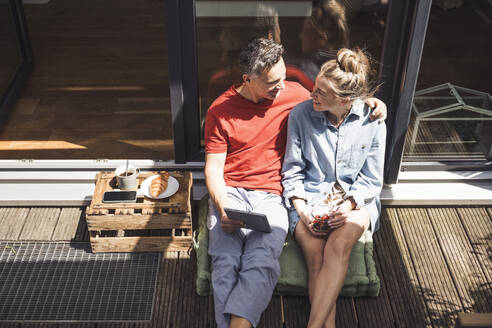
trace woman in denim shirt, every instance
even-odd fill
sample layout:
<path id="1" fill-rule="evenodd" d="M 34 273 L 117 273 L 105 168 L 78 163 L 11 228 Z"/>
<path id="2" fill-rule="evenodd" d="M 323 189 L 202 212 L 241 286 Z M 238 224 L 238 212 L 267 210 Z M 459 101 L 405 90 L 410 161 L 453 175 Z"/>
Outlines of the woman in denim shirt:
<path id="1" fill-rule="evenodd" d="M 343 286 L 352 247 L 368 228 L 373 232 L 377 230 L 380 211 L 379 195 L 383 184 L 383 170 L 386 130 L 385 123 L 370 120 L 370 109 L 363 101 L 374 94 L 376 87 L 369 81 L 370 67 L 367 57 L 361 50 L 340 49 L 336 60 L 326 61 L 317 77 L 312 94 L 312 99 L 299 104 L 290 112 L 286 151 L 282 172 L 285 198 L 289 207 L 290 230 L 303 250 L 309 272 L 309 295 L 311 303 L 311 310 L 308 327 L 335 326 L 336 300 Z M 337 209 L 328 220 L 329 232 L 320 232 L 310 213 L 314 205 L 327 202 L 327 198 L 336 202 Z"/>

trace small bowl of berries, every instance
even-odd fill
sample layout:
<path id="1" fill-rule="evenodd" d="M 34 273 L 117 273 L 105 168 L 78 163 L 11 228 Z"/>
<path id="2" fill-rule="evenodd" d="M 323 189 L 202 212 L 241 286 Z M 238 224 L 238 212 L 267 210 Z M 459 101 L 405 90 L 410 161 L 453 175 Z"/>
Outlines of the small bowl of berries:
<path id="1" fill-rule="evenodd" d="M 312 227 L 315 232 L 320 232 L 322 233 L 329 232 L 333 229 L 329 226 L 328 222 L 333 213 L 335 209 L 334 205 L 328 204 L 321 204 L 312 208 L 311 215 L 312 220 L 313 218 L 313 223 Z"/>

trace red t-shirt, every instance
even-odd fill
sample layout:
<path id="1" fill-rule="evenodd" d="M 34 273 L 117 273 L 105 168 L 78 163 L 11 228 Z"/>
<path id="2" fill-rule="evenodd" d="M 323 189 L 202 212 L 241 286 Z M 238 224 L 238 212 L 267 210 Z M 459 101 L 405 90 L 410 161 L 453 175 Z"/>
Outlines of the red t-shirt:
<path id="1" fill-rule="evenodd" d="M 273 100 L 266 100 L 259 103 L 255 103 L 245 98 L 237 92 L 235 86 L 231 87 L 213 102 L 207 113 L 205 129 L 205 149 L 207 153 L 227 153 L 224 171 L 224 177 L 226 185 L 234 187 L 240 187 L 271 192 L 280 195 L 282 191 L 281 180 L 281 170 L 282 162 L 285 151 L 288 114 L 294 106 L 310 97 L 309 92 L 297 83 L 285 81 L 285 89 Z"/>

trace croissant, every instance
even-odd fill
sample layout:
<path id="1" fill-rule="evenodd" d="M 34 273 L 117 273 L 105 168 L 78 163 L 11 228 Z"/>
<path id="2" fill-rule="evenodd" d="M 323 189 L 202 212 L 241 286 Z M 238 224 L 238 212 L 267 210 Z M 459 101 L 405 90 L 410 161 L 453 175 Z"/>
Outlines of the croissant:
<path id="1" fill-rule="evenodd" d="M 167 189 L 169 173 L 167 172 L 163 172 L 157 177 L 152 180 L 150 187 L 150 195 L 155 198 L 159 196 L 160 194 L 161 193 Z"/>

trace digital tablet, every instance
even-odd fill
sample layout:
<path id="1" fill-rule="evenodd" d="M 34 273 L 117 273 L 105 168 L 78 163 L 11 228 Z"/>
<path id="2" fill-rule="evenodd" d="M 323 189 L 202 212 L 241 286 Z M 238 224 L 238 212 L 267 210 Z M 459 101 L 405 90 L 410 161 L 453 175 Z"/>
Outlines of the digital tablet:
<path id="1" fill-rule="evenodd" d="M 270 232 L 272 231 L 268 221 L 266 215 L 258 213 L 229 208 L 224 208 L 226 213 L 229 218 L 235 220 L 239 220 L 245 223 L 246 228 L 258 231 L 265 232 Z"/>

